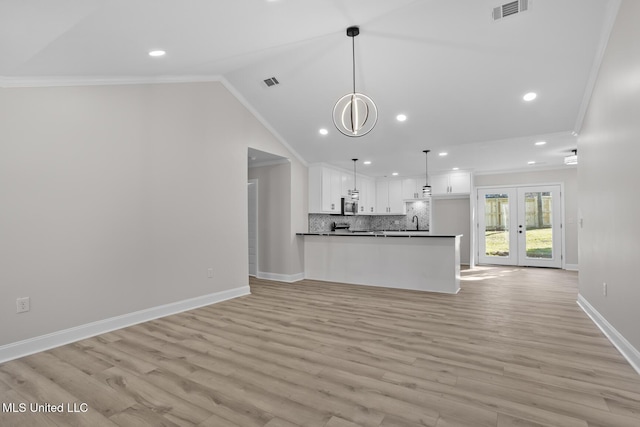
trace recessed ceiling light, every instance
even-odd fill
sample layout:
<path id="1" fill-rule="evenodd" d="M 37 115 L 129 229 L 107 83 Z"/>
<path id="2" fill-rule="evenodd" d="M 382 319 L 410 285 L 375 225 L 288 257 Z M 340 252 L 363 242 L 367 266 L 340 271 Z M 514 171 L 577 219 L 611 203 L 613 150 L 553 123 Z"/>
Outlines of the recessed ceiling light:
<path id="1" fill-rule="evenodd" d="M 533 161 L 528 161 L 528 164 L 531 165 L 535 164 L 537 162 Z"/>
<path id="2" fill-rule="evenodd" d="M 526 101 L 533 101 L 535 98 L 536 100 L 537 95 L 535 92 L 529 92 L 523 96 L 523 99 Z"/>
<path id="3" fill-rule="evenodd" d="M 400 174 L 397 172 L 393 172 L 392 174 L 393 176 L 397 176 Z"/>
<path id="4" fill-rule="evenodd" d="M 322 129 L 319 129 L 319 133 L 322 135 L 326 135 L 328 134 L 328 130 L 324 128 L 320 128 Z"/>
<path id="5" fill-rule="evenodd" d="M 364 161 L 363 164 L 365 165 L 369 165 L 373 162 L 369 161 Z"/>
<path id="6" fill-rule="evenodd" d="M 443 157 L 448 155 L 448 153 L 446 152 L 441 152 L 440 151 L 439 156 L 443 156 Z"/>
<path id="7" fill-rule="evenodd" d="M 403 122 L 407 120 L 407 116 L 404 114 L 400 114 L 396 116 L 396 119 L 401 122 Z"/>
<path id="8" fill-rule="evenodd" d="M 163 50 L 154 50 L 149 52 L 149 56 L 154 57 L 160 57 L 165 55 L 167 53 Z"/>
<path id="9" fill-rule="evenodd" d="M 453 170 L 459 170 L 459 167 L 455 167 L 453 168 L 451 169 Z"/>
<path id="10" fill-rule="evenodd" d="M 544 145 L 548 142 L 544 141 L 539 141 L 534 143 L 536 144 L 534 145 L 540 146 Z"/>

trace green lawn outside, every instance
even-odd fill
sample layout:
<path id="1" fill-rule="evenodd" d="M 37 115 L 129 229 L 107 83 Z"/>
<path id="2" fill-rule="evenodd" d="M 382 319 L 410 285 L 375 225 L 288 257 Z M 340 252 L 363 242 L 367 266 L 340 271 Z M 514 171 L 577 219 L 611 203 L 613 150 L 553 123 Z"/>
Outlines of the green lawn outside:
<path id="1" fill-rule="evenodd" d="M 536 258 L 552 258 L 552 228 L 545 228 L 543 229 L 531 230 L 527 231 L 527 257 Z M 506 231 L 487 231 L 485 235 L 486 243 L 486 254 L 489 256 L 508 256 L 508 236 Z"/>

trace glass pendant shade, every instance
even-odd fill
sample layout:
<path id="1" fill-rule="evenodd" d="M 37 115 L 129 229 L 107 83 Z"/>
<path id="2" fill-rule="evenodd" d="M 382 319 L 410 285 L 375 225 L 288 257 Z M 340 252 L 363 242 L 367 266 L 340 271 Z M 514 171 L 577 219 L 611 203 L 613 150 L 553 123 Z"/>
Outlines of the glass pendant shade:
<path id="1" fill-rule="evenodd" d="M 426 197 L 430 197 L 432 193 L 431 192 L 431 186 L 427 185 L 426 185 L 422 187 L 422 196 L 426 198 Z"/>

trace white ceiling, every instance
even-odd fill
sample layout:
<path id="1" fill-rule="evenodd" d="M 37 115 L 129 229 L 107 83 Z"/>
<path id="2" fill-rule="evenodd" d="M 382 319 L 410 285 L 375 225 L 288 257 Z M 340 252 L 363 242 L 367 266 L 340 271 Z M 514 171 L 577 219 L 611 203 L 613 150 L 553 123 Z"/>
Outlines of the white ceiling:
<path id="1" fill-rule="evenodd" d="M 351 169 L 353 158 L 372 160 L 372 166 L 359 165 L 358 171 L 379 177 L 396 171 L 403 175 L 424 174 L 424 149 L 432 149 L 429 164 L 430 172 L 458 167 L 479 172 L 558 167 L 577 141 L 572 132 L 578 129 L 619 0 L 530 0 L 530 11 L 493 22 L 490 11 L 507 0 L 162 0 L 0 0 L 0 85 L 20 85 L 20 81 L 104 79 L 210 76 L 224 78 L 292 149 L 308 162 L 326 162 Z M 344 31 L 350 25 L 360 25 L 361 33 L 356 39 L 357 89 L 373 98 L 380 112 L 377 127 L 363 138 L 347 138 L 332 126 L 331 115 L 335 100 L 351 90 L 351 40 Z M 262 80 L 275 75 L 282 84 L 267 89 Z M 146 53 L 156 48 L 168 51 L 164 58 L 150 58 Z M 538 92 L 537 100 L 526 104 L 521 97 L 528 91 Z M 403 124 L 394 119 L 399 112 L 409 117 Z M 330 131 L 326 137 L 317 132 L 322 126 Z M 533 145 L 538 140 L 548 141 L 543 147 Z M 448 151 L 448 157 L 438 157 L 438 151 Z"/>

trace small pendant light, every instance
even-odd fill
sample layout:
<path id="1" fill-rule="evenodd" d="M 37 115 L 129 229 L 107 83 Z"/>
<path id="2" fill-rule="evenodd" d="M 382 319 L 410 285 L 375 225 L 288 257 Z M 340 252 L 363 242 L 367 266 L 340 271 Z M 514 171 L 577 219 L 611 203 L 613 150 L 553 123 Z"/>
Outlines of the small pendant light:
<path id="1" fill-rule="evenodd" d="M 371 98 L 364 94 L 356 92 L 355 75 L 355 38 L 359 33 L 359 27 L 354 26 L 347 28 L 346 33 L 352 40 L 353 87 L 353 92 L 345 95 L 338 100 L 335 105 L 333 111 L 333 118 L 334 124 L 339 131 L 343 134 L 350 137 L 358 137 L 363 136 L 370 132 L 377 123 L 377 107 Z"/>
<path id="2" fill-rule="evenodd" d="M 431 150 L 422 150 L 425 154 L 425 171 L 426 179 L 425 184 L 422 189 L 422 195 L 425 199 L 426 198 L 431 196 L 431 186 L 429 185 L 428 166 L 428 154 Z"/>
<path id="3" fill-rule="evenodd" d="M 349 190 L 349 194 L 352 200 L 358 200 L 359 198 L 359 191 L 357 190 L 356 181 L 356 163 L 358 159 L 351 159 L 354 163 L 354 188 L 353 190 Z"/>

